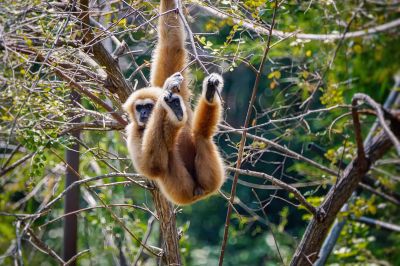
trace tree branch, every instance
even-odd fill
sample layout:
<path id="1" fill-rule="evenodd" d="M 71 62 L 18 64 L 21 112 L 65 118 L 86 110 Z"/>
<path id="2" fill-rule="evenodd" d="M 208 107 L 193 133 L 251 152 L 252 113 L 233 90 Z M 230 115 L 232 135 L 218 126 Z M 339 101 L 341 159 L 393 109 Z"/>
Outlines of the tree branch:
<path id="1" fill-rule="evenodd" d="M 315 216 L 316 215 L 318 214 L 318 210 L 308 202 L 298 189 L 278 179 L 264 173 L 257 172 L 249 170 L 244 170 L 231 167 L 226 167 L 227 170 L 239 174 L 257 177 L 265 179 L 269 181 L 274 185 L 278 186 L 288 191 L 289 192 L 293 193 L 294 197 L 311 213 Z"/>
<path id="2" fill-rule="evenodd" d="M 392 21 L 375 27 L 368 28 L 361 30 L 350 32 L 343 34 L 338 33 L 324 34 L 315 34 L 299 33 L 298 31 L 292 32 L 285 32 L 277 30 L 272 30 L 272 35 L 281 38 L 291 38 L 311 40 L 324 41 L 331 41 L 343 39 L 348 39 L 352 38 L 369 36 L 375 34 L 385 32 L 400 27 L 400 19 L 396 19 Z M 261 24 L 237 17 L 222 11 L 214 7 L 198 5 L 195 5 L 198 6 L 203 10 L 212 15 L 221 19 L 232 19 L 233 23 L 238 24 L 247 29 L 263 35 L 267 35 L 271 34 L 270 29 Z"/>
<path id="3" fill-rule="evenodd" d="M 370 164 L 360 163 L 360 159 L 356 158 L 348 165 L 343 174 L 343 176 L 336 185 L 331 188 L 320 207 L 326 212 L 326 214 L 323 220 L 319 220 L 314 217 L 310 222 L 307 228 L 290 264 L 294 266 L 303 265 L 308 265 L 316 260 L 323 241 L 338 213 L 340 209 L 346 202 L 357 187 L 362 177 L 367 173 L 370 168 Z M 368 157 L 371 164 L 381 157 L 389 150 L 392 145 L 387 135 L 382 133 L 365 145 L 365 153 L 367 159 Z"/>
<path id="4" fill-rule="evenodd" d="M 89 5 L 89 0 L 81 0 L 81 4 L 80 6 L 82 9 L 79 18 L 82 21 L 83 25 L 86 29 L 84 33 L 84 40 L 86 44 L 91 47 L 94 55 L 94 59 L 102 66 L 105 67 L 108 76 L 109 84 L 108 88 L 111 93 L 116 93 L 123 104 L 126 100 L 133 91 L 133 90 L 123 75 L 118 65 L 118 62 L 114 60 L 111 54 L 107 51 L 103 45 L 93 34 L 90 28 L 90 13 L 88 9 Z"/>
<path id="5" fill-rule="evenodd" d="M 400 156 L 400 141 L 398 140 L 385 121 L 384 114 L 382 110 L 382 107 L 372 99 L 372 98 L 365 94 L 360 93 L 356 93 L 353 97 L 353 104 L 359 100 L 367 102 L 376 112 L 377 117 L 379 122 L 381 126 L 388 136 L 393 143 L 395 148 L 396 149 L 399 156 Z"/>

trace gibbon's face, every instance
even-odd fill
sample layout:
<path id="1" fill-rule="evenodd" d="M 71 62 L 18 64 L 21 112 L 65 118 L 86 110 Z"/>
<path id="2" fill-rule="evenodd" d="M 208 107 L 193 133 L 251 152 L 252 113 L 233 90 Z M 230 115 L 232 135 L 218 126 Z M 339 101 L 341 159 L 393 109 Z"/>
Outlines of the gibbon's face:
<path id="1" fill-rule="evenodd" d="M 136 123 L 139 127 L 144 128 L 149 119 L 152 112 L 153 108 L 157 101 L 157 100 L 161 95 L 163 91 L 157 87 L 147 87 L 136 91 L 130 95 L 126 101 L 123 105 L 123 109 L 129 114 L 131 122 Z"/>
<path id="2" fill-rule="evenodd" d="M 154 106 L 154 101 L 151 99 L 138 99 L 135 103 L 134 109 L 136 120 L 139 126 L 143 127 L 144 126 L 145 126 L 151 114 L 152 110 Z"/>

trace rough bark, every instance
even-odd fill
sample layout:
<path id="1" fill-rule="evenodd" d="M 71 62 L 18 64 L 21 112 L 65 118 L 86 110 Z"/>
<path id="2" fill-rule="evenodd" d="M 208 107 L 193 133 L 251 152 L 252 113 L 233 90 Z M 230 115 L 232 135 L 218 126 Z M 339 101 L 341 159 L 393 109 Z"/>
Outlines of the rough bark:
<path id="1" fill-rule="evenodd" d="M 107 89 L 112 93 L 117 94 L 119 99 L 123 104 L 126 100 L 133 91 L 133 90 L 123 75 L 117 61 L 113 57 L 106 49 L 101 42 L 101 41 L 96 38 L 95 37 L 89 26 L 90 24 L 90 19 L 88 10 L 89 4 L 89 0 L 81 0 L 80 3 L 81 12 L 79 16 L 82 22 L 83 34 L 83 39 L 86 45 L 90 47 L 93 54 L 93 59 L 97 62 L 103 67 L 107 73 Z"/>

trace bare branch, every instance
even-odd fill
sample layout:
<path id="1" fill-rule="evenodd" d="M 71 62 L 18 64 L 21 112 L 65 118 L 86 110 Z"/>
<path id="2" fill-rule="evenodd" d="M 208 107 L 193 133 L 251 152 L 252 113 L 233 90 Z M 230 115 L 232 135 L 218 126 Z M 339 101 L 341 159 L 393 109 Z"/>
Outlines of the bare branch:
<path id="1" fill-rule="evenodd" d="M 297 189 L 290 185 L 278 179 L 264 173 L 257 172 L 248 170 L 237 169 L 232 167 L 227 167 L 225 168 L 229 171 L 236 172 L 234 173 L 245 175 L 257 177 L 265 179 L 269 181 L 274 185 L 278 186 L 288 191 L 289 192 L 293 193 L 294 197 L 311 213 L 316 216 L 318 213 L 317 209 L 308 202 L 305 198 Z"/>
<path id="2" fill-rule="evenodd" d="M 285 154 L 292 157 L 292 158 L 297 160 L 301 160 L 327 173 L 336 176 L 337 172 L 314 161 L 285 147 L 275 142 L 262 137 L 257 136 L 249 133 L 247 133 L 247 137 L 267 144 L 268 146 L 272 147 Z M 228 131 L 237 134 L 241 134 L 241 130 L 237 130 L 231 127 L 223 125 L 220 124 L 219 127 L 225 129 L 230 130 Z"/>
<path id="3" fill-rule="evenodd" d="M 111 92 L 117 94 L 121 102 L 125 102 L 126 100 L 133 91 L 133 90 L 123 75 L 117 63 L 109 52 L 105 48 L 101 42 L 97 41 L 90 28 L 89 27 L 90 23 L 89 4 L 89 0 L 83 0 L 80 6 L 82 9 L 81 15 L 79 13 L 79 17 L 82 21 L 83 25 L 86 29 L 84 33 L 84 39 L 87 45 L 92 47 L 94 58 L 100 65 L 104 67 L 108 75 L 109 83 L 110 86 L 108 88 Z"/>
<path id="4" fill-rule="evenodd" d="M 7 173 L 11 171 L 26 161 L 30 158 L 36 153 L 34 152 L 29 154 L 28 154 L 23 157 L 15 162 L 11 165 L 6 168 L 2 169 L 0 173 L 0 177 L 4 176 Z"/>
<path id="5" fill-rule="evenodd" d="M 331 41 L 343 39 L 347 39 L 360 37 L 364 37 L 396 29 L 396 28 L 400 27 L 400 19 L 396 19 L 384 24 L 361 30 L 350 32 L 343 34 L 338 33 L 324 34 L 314 34 L 300 33 L 299 31 L 291 32 L 285 32 L 274 29 L 272 32 L 272 35 L 280 38 L 293 38 L 309 40 L 324 41 Z M 212 15 L 221 19 L 225 19 L 230 18 L 236 24 L 240 24 L 247 29 L 258 33 L 263 35 L 267 35 L 271 34 L 269 29 L 264 25 L 245 19 L 237 17 L 222 11 L 214 7 L 210 6 L 195 5 L 199 6 L 203 10 Z"/>
<path id="6" fill-rule="evenodd" d="M 355 220 L 366 224 L 375 226 L 381 228 L 399 233 L 400 231 L 400 226 L 398 225 L 385 222 L 362 216 L 363 217 L 357 218 Z"/>
<path id="7" fill-rule="evenodd" d="M 57 253 L 53 250 L 46 244 L 35 235 L 32 229 L 28 228 L 27 230 L 30 237 L 29 241 L 30 239 L 31 244 L 40 251 L 52 257 L 59 263 L 62 265 L 66 264 L 65 263 Z"/>
<path id="8" fill-rule="evenodd" d="M 74 260 L 75 262 L 77 258 L 86 253 L 90 252 L 90 250 L 88 249 L 84 250 L 79 252 L 66 262 L 62 265 L 65 266 L 67 266 L 74 262 Z"/>

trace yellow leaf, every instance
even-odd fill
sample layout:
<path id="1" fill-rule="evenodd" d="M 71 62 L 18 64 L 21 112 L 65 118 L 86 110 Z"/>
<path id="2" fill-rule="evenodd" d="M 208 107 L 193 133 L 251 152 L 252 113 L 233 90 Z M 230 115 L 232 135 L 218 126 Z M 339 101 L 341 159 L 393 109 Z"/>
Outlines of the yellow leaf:
<path id="1" fill-rule="evenodd" d="M 127 23 L 127 19 L 125 18 L 124 18 L 120 20 L 117 25 L 121 27 L 126 27 Z"/>
<path id="2" fill-rule="evenodd" d="M 357 44 L 353 46 L 353 51 L 358 54 L 361 54 L 363 50 L 362 46 L 358 44 Z"/>
<path id="3" fill-rule="evenodd" d="M 302 72 L 302 77 L 305 79 L 307 79 L 308 75 L 309 77 L 309 72 L 305 70 L 303 71 Z"/>
<path id="4" fill-rule="evenodd" d="M 254 141 L 252 144 L 253 149 L 254 148 L 261 149 L 265 149 L 267 146 L 267 144 L 263 142 L 258 141 Z"/>
<path id="5" fill-rule="evenodd" d="M 312 51 L 311 50 L 307 50 L 306 52 L 306 56 L 309 57 L 311 57 L 312 53 Z"/>
<path id="6" fill-rule="evenodd" d="M 272 79 L 274 76 L 274 72 L 270 72 L 272 73 L 268 74 L 268 79 Z"/>
<path id="7" fill-rule="evenodd" d="M 272 72 L 268 75 L 269 80 L 270 79 L 275 78 L 277 79 L 280 79 L 281 77 L 281 72 L 277 70 Z"/>

